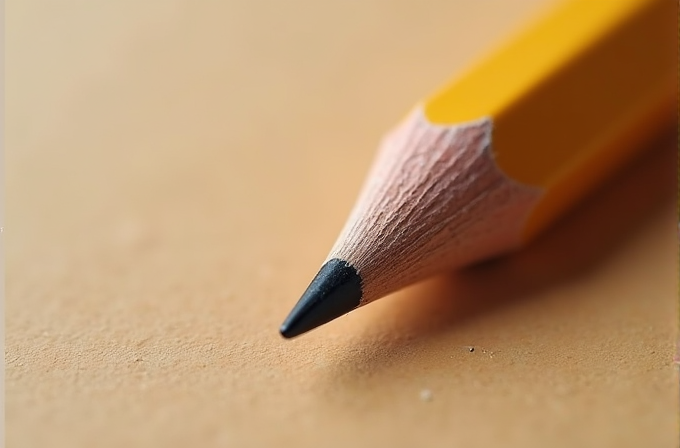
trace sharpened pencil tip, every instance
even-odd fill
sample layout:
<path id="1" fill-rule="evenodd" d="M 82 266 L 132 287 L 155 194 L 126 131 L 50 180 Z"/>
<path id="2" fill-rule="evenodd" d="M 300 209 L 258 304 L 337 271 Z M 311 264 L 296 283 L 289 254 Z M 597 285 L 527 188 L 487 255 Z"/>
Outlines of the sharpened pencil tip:
<path id="1" fill-rule="evenodd" d="M 302 334 L 345 314 L 359 306 L 362 295 L 361 284 L 361 278 L 354 267 L 343 260 L 337 259 L 332 259 L 323 265 L 302 296 L 283 323 L 280 328 L 281 335 L 285 338 L 291 338 Z"/>

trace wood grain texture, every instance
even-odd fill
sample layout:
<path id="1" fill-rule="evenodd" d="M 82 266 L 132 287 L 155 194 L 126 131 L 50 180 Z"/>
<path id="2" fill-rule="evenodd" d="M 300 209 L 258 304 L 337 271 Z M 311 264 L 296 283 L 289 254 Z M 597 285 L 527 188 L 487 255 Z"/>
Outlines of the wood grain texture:
<path id="1" fill-rule="evenodd" d="M 541 197 L 542 189 L 519 184 L 508 177 L 497 166 L 493 156 L 493 124 L 490 118 L 451 126 L 434 125 L 425 118 L 421 107 L 417 107 L 401 124 L 384 139 L 366 185 L 328 258 L 339 258 L 353 265 L 362 278 L 362 306 L 401 288 L 440 273 L 510 251 L 521 245 L 525 221 Z"/>
<path id="2" fill-rule="evenodd" d="M 351 1 L 153 0 L 8 0 L 6 28 L 6 275 L 6 443 L 9 448 L 140 447 L 446 447 L 675 447 L 678 433 L 678 374 L 672 360 L 677 332 L 677 228 L 674 198 L 676 144 L 654 160 L 643 161 L 554 231 L 517 256 L 429 282 L 377 302 L 295 341 L 282 341 L 276 329 L 322 261 L 342 227 L 373 158 L 378 138 L 418 99 L 551 0 L 418 1 L 372 0 Z M 430 403 L 419 399 L 423 388 L 432 391 Z"/>

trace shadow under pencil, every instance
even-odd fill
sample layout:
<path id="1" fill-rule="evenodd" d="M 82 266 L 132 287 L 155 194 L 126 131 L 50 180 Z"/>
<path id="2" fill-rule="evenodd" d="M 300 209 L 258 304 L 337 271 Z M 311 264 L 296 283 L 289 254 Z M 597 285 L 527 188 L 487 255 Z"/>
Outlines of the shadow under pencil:
<path id="1" fill-rule="evenodd" d="M 428 338 L 445 331 L 465 320 L 501 307 L 511 306 L 545 289 L 585 274 L 609 256 L 664 204 L 668 204 L 676 192 L 677 160 L 677 129 L 673 127 L 649 144 L 653 147 L 593 194 L 571 213 L 528 246 L 515 253 L 470 267 L 414 287 L 402 294 L 390 310 L 393 325 L 410 338 Z M 390 344 L 399 344 L 401 340 L 395 339 Z"/>

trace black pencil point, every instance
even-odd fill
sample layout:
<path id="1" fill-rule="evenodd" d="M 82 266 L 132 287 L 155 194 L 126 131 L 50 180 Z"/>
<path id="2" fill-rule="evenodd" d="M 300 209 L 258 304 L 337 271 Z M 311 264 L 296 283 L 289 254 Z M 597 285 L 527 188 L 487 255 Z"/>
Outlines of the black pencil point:
<path id="1" fill-rule="evenodd" d="M 291 338 L 302 334 L 345 314 L 358 306 L 362 297 L 361 284 L 361 278 L 355 268 L 343 260 L 337 259 L 332 259 L 323 265 L 303 295 L 280 327 L 281 335 L 286 338 Z"/>

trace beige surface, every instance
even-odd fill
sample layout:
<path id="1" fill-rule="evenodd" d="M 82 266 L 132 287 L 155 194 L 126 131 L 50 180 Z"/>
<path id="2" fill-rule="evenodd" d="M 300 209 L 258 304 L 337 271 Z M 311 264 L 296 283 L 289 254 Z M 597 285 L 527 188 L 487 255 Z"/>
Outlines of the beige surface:
<path id="1" fill-rule="evenodd" d="M 413 103 L 547 0 L 453 2 L 351 1 L 69 1 L 8 0 L 7 5 L 7 166 L 6 411 L 9 447 L 152 446 L 514 446 L 676 446 L 678 429 L 678 375 L 671 361 L 677 320 L 675 212 L 670 199 L 653 208 L 660 190 L 672 191 L 672 151 L 612 190 L 520 256 L 423 285 L 377 303 L 299 339 L 283 342 L 275 330 L 329 250 L 350 208 L 381 133 L 403 115 Z M 419 398 L 424 388 L 432 392 L 431 402 Z"/>

